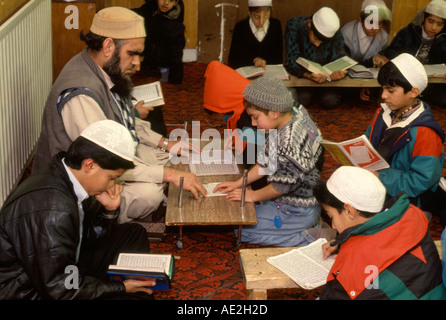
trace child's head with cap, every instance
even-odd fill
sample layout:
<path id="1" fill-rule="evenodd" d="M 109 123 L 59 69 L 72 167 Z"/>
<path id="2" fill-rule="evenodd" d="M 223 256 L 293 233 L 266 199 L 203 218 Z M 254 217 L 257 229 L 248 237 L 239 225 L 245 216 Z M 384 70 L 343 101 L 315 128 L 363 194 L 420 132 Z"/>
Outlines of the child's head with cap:
<path id="1" fill-rule="evenodd" d="M 400 110 L 404 111 L 405 108 L 413 106 L 417 98 L 426 89 L 428 82 L 428 78 L 424 67 L 418 59 L 407 53 L 403 53 L 385 64 L 380 70 L 378 74 L 378 83 L 383 87 L 382 97 L 384 101 L 392 111 Z"/>
<path id="2" fill-rule="evenodd" d="M 425 34 L 429 37 L 435 37 L 439 34 L 445 31 L 446 17 L 446 0 L 432 0 L 425 9 L 423 17 L 423 27 Z"/>
<path id="3" fill-rule="evenodd" d="M 250 18 L 256 27 L 258 29 L 262 29 L 271 16 L 272 6 L 272 0 L 249 0 L 248 3 L 248 13 Z"/>
<path id="4" fill-rule="evenodd" d="M 243 92 L 244 99 L 251 104 L 264 109 L 272 111 L 285 112 L 292 110 L 293 104 L 294 102 L 291 94 L 281 80 L 277 78 L 268 76 L 262 76 L 246 86 Z"/>
<path id="5" fill-rule="evenodd" d="M 364 222 L 383 210 L 386 196 L 386 189 L 378 177 L 368 170 L 362 168 L 350 166 L 343 166 L 336 169 L 325 184 L 318 185 L 314 189 L 314 194 L 317 200 L 323 207 L 332 221 L 332 226 L 339 232 L 360 223 Z"/>
<path id="6" fill-rule="evenodd" d="M 338 16 L 334 10 L 328 7 L 323 7 L 314 13 L 309 23 L 310 29 L 310 41 L 317 46 L 319 46 L 320 42 L 324 42 L 331 41 L 340 27 L 340 21 Z M 314 36 L 316 41 L 313 41 Z"/>
<path id="7" fill-rule="evenodd" d="M 111 120 L 102 120 L 93 123 L 83 130 L 78 138 L 74 140 L 67 152 L 66 159 L 67 165 L 74 169 L 80 169 L 83 160 L 90 158 L 94 160 L 101 168 L 110 170 L 125 169 L 130 169 L 134 167 L 133 159 L 134 159 L 136 144 L 129 130 L 118 122 Z"/>
<path id="8" fill-rule="evenodd" d="M 291 93 L 286 87 L 281 80 L 274 77 L 266 76 L 262 76 L 246 86 L 243 93 L 245 108 L 249 114 L 249 109 L 255 109 L 268 116 L 271 112 L 278 116 L 282 114 L 291 114 L 294 103 Z"/>

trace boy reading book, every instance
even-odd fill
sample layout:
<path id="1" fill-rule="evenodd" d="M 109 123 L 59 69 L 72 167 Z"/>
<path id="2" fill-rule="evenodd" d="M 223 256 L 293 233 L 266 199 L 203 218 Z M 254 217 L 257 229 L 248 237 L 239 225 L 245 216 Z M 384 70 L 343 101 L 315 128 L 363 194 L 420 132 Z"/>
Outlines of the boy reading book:
<path id="1" fill-rule="evenodd" d="M 306 78 L 317 83 L 322 83 L 327 81 L 327 75 L 320 73 L 312 73 L 297 63 L 297 59 L 301 57 L 318 63 L 324 65 L 346 55 L 343 38 L 341 32 L 339 31 L 340 23 L 338 16 L 331 8 L 323 7 L 316 12 L 310 17 L 293 17 L 287 21 L 285 33 L 285 41 L 286 57 L 285 66 L 288 72 L 293 75 L 300 78 Z M 324 107 L 328 108 L 332 108 L 338 105 L 341 100 L 341 96 L 338 91 L 331 88 L 297 88 L 297 95 L 298 102 L 306 106 L 312 102 L 313 98 Z M 342 79 L 346 76 L 347 70 L 333 72 L 329 77 L 334 81 Z"/>
<path id="2" fill-rule="evenodd" d="M 246 110 L 252 121 L 252 125 L 269 133 L 266 143 L 265 154 L 258 157 L 258 162 L 248 171 L 246 183 L 250 184 L 266 176 L 267 185 L 257 190 L 245 189 L 245 202 L 256 202 L 257 225 L 244 227 L 241 232 L 241 241 L 265 245 L 289 246 L 306 245 L 316 240 L 307 229 L 311 228 L 317 224 L 319 220 L 320 208 L 312 193 L 312 188 L 319 180 L 318 160 L 322 153 L 322 148 L 314 137 L 317 133 L 317 125 L 313 125 L 315 132 L 310 131 L 293 111 L 294 102 L 290 93 L 280 79 L 263 76 L 247 85 L 243 93 Z M 227 198 L 234 201 L 240 201 L 242 197 L 243 177 L 235 181 L 221 183 L 215 189 L 227 194 Z"/>
<path id="3" fill-rule="evenodd" d="M 234 29 L 228 59 L 228 64 L 231 68 L 236 69 L 241 67 L 250 66 L 265 68 L 267 64 L 283 64 L 283 36 L 281 23 L 278 19 L 271 17 L 272 9 L 272 0 L 248 0 L 248 18 L 237 23 Z"/>
<path id="4" fill-rule="evenodd" d="M 427 86 L 427 76 L 423 65 L 412 55 L 405 53 L 393 59 L 382 67 L 378 75 L 378 80 L 383 89 L 382 96 L 384 102 L 376 112 L 371 123 L 367 129 L 366 134 L 373 146 L 390 165 L 390 168 L 374 172 L 385 186 L 389 196 L 395 196 L 402 191 L 406 192 L 412 203 L 426 210 L 429 203 L 433 201 L 433 197 L 438 188 L 443 166 L 444 158 L 443 144 L 444 140 L 444 132 L 440 126 L 435 120 L 429 105 L 421 100 L 419 96 Z"/>
<path id="5" fill-rule="evenodd" d="M 335 240 L 323 245 L 322 250 L 325 258 L 337 252 L 336 258 L 320 296 L 320 300 L 403 300 L 410 299 L 445 300 L 446 290 L 442 282 L 442 267 L 436 247 L 429 233 L 428 221 L 420 209 L 410 204 L 407 195 L 403 193 L 385 202 L 386 189 L 379 179 L 368 170 L 356 167 L 348 166 L 338 168 L 325 183 L 315 187 L 314 194 L 331 220 L 332 225 L 339 233 Z"/>
<path id="6" fill-rule="evenodd" d="M 131 293 L 140 293 L 139 298 L 151 298 L 151 290 L 146 287 L 154 286 L 154 281 L 150 279 L 144 281 L 130 280 L 120 283 L 111 282 L 106 274 L 106 270 L 116 254 L 122 251 L 149 253 L 150 247 L 146 230 L 137 224 L 116 224 L 123 186 L 114 182 L 127 170 L 134 167 L 135 144 L 129 130 L 114 120 L 101 120 L 88 126 L 70 146 L 67 152 L 61 152 L 54 156 L 51 162 L 35 173 L 16 188 L 6 200 L 0 212 L 0 299 L 41 300 L 80 299 L 84 300 L 97 299 L 125 299 L 132 298 Z"/>

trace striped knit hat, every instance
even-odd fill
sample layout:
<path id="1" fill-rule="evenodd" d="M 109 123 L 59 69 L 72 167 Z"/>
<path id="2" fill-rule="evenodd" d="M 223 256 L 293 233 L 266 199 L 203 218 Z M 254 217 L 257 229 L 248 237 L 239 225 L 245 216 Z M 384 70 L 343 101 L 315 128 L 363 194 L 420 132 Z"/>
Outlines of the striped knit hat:
<path id="1" fill-rule="evenodd" d="M 283 81 L 277 78 L 266 76 L 262 76 L 246 86 L 243 92 L 243 97 L 250 103 L 262 108 L 273 111 L 286 112 L 292 109 L 294 102 L 291 94 L 283 83 Z"/>

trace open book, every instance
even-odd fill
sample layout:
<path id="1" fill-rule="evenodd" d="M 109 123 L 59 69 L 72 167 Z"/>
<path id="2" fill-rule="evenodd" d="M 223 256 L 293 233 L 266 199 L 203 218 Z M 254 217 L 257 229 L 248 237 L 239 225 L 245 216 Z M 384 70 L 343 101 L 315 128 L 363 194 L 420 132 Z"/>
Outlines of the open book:
<path id="1" fill-rule="evenodd" d="M 268 76 L 275 77 L 282 80 L 287 80 L 289 79 L 289 75 L 281 63 L 276 65 L 266 65 L 265 70 L 261 67 L 249 66 L 243 67 L 236 69 L 237 72 L 246 78 L 250 78 L 262 75 L 266 75 Z"/>
<path id="2" fill-rule="evenodd" d="M 316 62 L 300 57 L 295 61 L 309 71 L 313 73 L 320 74 L 325 74 L 327 77 L 327 81 L 331 81 L 330 75 L 335 71 L 342 70 L 346 70 L 357 64 L 358 62 L 354 60 L 347 56 L 345 56 L 323 66 Z"/>
<path id="3" fill-rule="evenodd" d="M 111 279 L 115 281 L 123 281 L 127 279 L 138 279 L 151 278 L 156 280 L 156 285 L 149 288 L 153 290 L 169 290 L 174 273 L 175 265 L 173 256 L 169 254 L 146 254 L 122 253 L 118 256 L 116 264 L 110 265 L 107 272 Z"/>
<path id="4" fill-rule="evenodd" d="M 379 68 L 368 68 L 362 65 L 357 64 L 351 67 L 348 71 L 348 75 L 353 79 L 377 79 L 379 71 Z"/>
<path id="5" fill-rule="evenodd" d="M 287 275 L 302 288 L 308 290 L 316 288 L 325 284 L 330 270 L 335 260 L 332 256 L 323 261 L 322 245 L 328 241 L 324 238 L 321 238 L 307 246 L 294 249 L 286 253 L 280 255 L 267 258 L 267 262 L 274 266 Z"/>
<path id="6" fill-rule="evenodd" d="M 446 73 L 446 65 L 444 64 L 434 64 L 430 65 L 424 65 L 424 67 L 429 78 L 430 77 L 439 77 L 443 78 Z"/>
<path id="7" fill-rule="evenodd" d="M 199 159 L 195 159 L 193 155 L 191 160 L 190 158 L 189 164 L 189 168 L 191 172 L 198 176 L 226 175 L 236 175 L 240 174 L 240 171 L 234 157 L 227 155 L 231 151 L 225 152 L 224 150 L 214 149 L 208 149 L 206 145 L 200 154 Z"/>
<path id="8" fill-rule="evenodd" d="M 213 191 L 217 185 L 221 183 L 222 182 L 215 182 L 211 183 L 204 183 L 202 184 L 204 188 L 205 188 L 207 192 L 207 196 L 206 197 L 222 196 L 226 196 L 227 194 L 228 193 L 224 193 L 219 190 L 218 191 L 214 193 Z"/>
<path id="9" fill-rule="evenodd" d="M 161 82 L 158 81 L 151 83 L 134 87 L 132 93 L 133 98 L 135 104 L 140 101 L 144 101 L 144 107 L 154 107 L 166 104 L 165 103 L 160 83 Z"/>
<path id="10" fill-rule="evenodd" d="M 321 144 L 328 150 L 335 160 L 337 160 L 342 165 L 356 166 L 374 171 L 389 168 L 389 164 L 381 156 L 371 144 L 365 135 L 360 135 L 362 136 L 352 139 L 337 143 L 332 141 L 322 140 Z"/>

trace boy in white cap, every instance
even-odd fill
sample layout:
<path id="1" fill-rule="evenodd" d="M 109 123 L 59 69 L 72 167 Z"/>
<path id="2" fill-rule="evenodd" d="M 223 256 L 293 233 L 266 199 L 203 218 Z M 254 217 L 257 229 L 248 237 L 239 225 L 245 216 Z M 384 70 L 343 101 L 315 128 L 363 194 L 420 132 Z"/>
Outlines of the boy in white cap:
<path id="1" fill-rule="evenodd" d="M 60 152 L 53 157 L 52 161 L 19 185 L 7 198 L 0 212 L 0 299 L 91 299 L 130 298 L 127 293 L 143 292 L 140 298 L 150 298 L 151 290 L 146 288 L 154 285 L 153 281 L 143 281 L 111 282 L 106 273 L 107 267 L 119 252 L 135 252 L 148 253 L 150 249 L 146 230 L 138 224 L 116 224 L 121 198 L 122 185 L 116 183 L 116 179 L 128 169 L 135 167 L 133 162 L 135 150 L 132 137 L 127 128 L 112 120 L 102 120 L 94 123 L 85 129 L 70 146 L 67 152 Z"/>
<path id="2" fill-rule="evenodd" d="M 388 195 L 394 196 L 402 191 L 406 192 L 412 203 L 424 210 L 437 210 L 429 207 L 433 200 L 433 195 L 437 190 L 442 171 L 444 159 L 443 143 L 444 139 L 444 132 L 436 121 L 428 104 L 420 100 L 419 96 L 427 86 L 427 76 L 423 65 L 412 55 L 403 53 L 382 67 L 378 75 L 378 80 L 383 89 L 382 96 L 384 102 L 376 112 L 371 123 L 367 129 L 366 134 L 372 144 L 390 165 L 390 168 L 381 170 L 375 173 L 386 187 Z"/>
<path id="3" fill-rule="evenodd" d="M 322 65 L 326 64 L 346 55 L 343 37 L 339 30 L 340 26 L 340 20 L 336 13 L 330 7 L 322 7 L 310 17 L 293 17 L 287 21 L 285 33 L 285 43 L 286 57 L 285 66 L 288 72 L 293 75 L 300 78 L 306 78 L 317 83 L 323 83 L 327 80 L 327 76 L 322 74 L 311 73 L 295 61 L 300 57 L 313 61 Z M 332 108 L 338 105 L 341 100 L 341 96 L 338 91 L 331 88 L 297 88 L 297 95 L 298 102 L 304 105 L 308 105 L 312 102 L 313 98 L 323 107 Z M 330 76 L 333 81 L 340 80 L 346 76 L 347 71 L 335 71 Z"/>
<path id="4" fill-rule="evenodd" d="M 441 64 L 446 63 L 446 0 L 432 0 L 423 11 L 422 15 L 422 19 L 415 19 L 407 26 L 399 31 L 383 54 L 388 59 L 392 59 L 402 53 L 408 53 L 416 57 L 420 60 L 422 64 Z M 425 99 L 430 100 L 433 104 L 446 107 L 446 93 L 442 84 L 430 84 L 424 93 Z"/>
<path id="5" fill-rule="evenodd" d="M 272 11 L 272 0 L 248 0 L 248 13 L 249 17 L 237 23 L 234 29 L 228 59 L 228 64 L 231 68 L 235 69 L 246 66 L 253 66 L 265 68 L 267 64 L 283 64 L 283 36 L 281 23 L 278 19 L 271 17 Z"/>
<path id="6" fill-rule="evenodd" d="M 385 29 L 385 25 L 391 21 L 392 15 L 391 11 L 387 7 L 383 0 L 364 0 L 361 5 L 360 19 L 351 21 L 344 25 L 341 30 L 346 48 L 347 54 L 358 63 L 367 67 L 380 67 L 388 61 L 382 54 L 383 50 L 388 46 L 388 35 Z M 376 100 L 379 96 L 379 88 L 360 88 L 360 98 L 364 101 Z M 357 94 L 358 89 L 352 89 L 352 94 Z"/>
<path id="7" fill-rule="evenodd" d="M 383 28 L 385 22 L 390 22 L 392 15 L 390 11 L 383 0 L 364 0 L 361 6 L 360 19 L 351 21 L 347 23 L 341 28 L 348 55 L 359 63 L 367 67 L 380 67 L 381 60 L 375 58 L 379 58 L 381 53 L 387 46 L 388 38 L 388 34 Z M 377 19 L 373 20 L 374 14 L 376 14 Z"/>
<path id="8" fill-rule="evenodd" d="M 266 177 L 267 185 L 257 190 L 246 189 L 245 202 L 256 202 L 257 225 L 243 227 L 241 234 L 241 241 L 264 245 L 289 246 L 299 246 L 308 244 L 316 239 L 306 230 L 318 224 L 319 220 L 320 208 L 312 193 L 312 189 L 319 181 L 319 172 L 318 159 L 323 156 L 321 147 L 315 136 L 321 135 L 318 129 L 302 105 L 293 113 L 294 102 L 290 93 L 281 80 L 271 77 L 263 76 L 247 85 L 243 92 L 245 108 L 252 121 L 252 125 L 269 133 L 264 154 L 257 153 L 257 162 L 249 171 L 247 177 L 247 185 Z M 243 177 L 235 181 L 218 184 L 216 189 L 228 193 L 227 198 L 234 201 L 240 201 Z"/>
<path id="9" fill-rule="evenodd" d="M 165 183 L 171 182 L 179 186 L 180 177 L 184 176 L 184 188 L 191 191 L 198 199 L 198 193 L 207 194 L 196 175 L 165 166 L 170 158 L 167 152 L 177 143 L 151 130 L 149 122 L 135 118 L 135 113 L 131 98 L 132 86 L 131 77 L 140 65 L 140 58 L 143 52 L 146 33 L 144 27 L 144 19 L 131 10 L 120 7 L 109 7 L 99 11 L 94 17 L 89 33 L 80 35 L 88 47 L 69 61 L 54 83 L 47 100 L 42 121 L 42 128 L 33 164 L 33 173 L 46 164 L 58 151 L 66 151 L 70 145 L 89 124 L 105 119 L 113 120 L 126 126 L 132 135 L 136 149 L 135 168 L 126 172 L 120 179 L 131 182 L 124 185 L 119 222 L 123 223 L 135 219 L 144 219 L 148 222 L 152 221 L 152 213 L 156 211 L 164 198 Z M 187 144 L 183 146 L 188 152 L 191 146 Z"/>
<path id="10" fill-rule="evenodd" d="M 373 173 L 365 169 L 351 166 L 337 168 L 326 183 L 314 187 L 314 194 L 331 220 L 332 225 L 339 233 L 335 240 L 322 245 L 322 250 L 324 259 L 333 254 L 336 258 L 320 296 L 320 300 L 379 300 L 446 299 L 446 289 L 442 282 L 442 268 L 438 252 L 429 232 L 428 221 L 420 209 L 410 204 L 407 195 L 403 193 L 385 202 L 386 188 Z"/>

